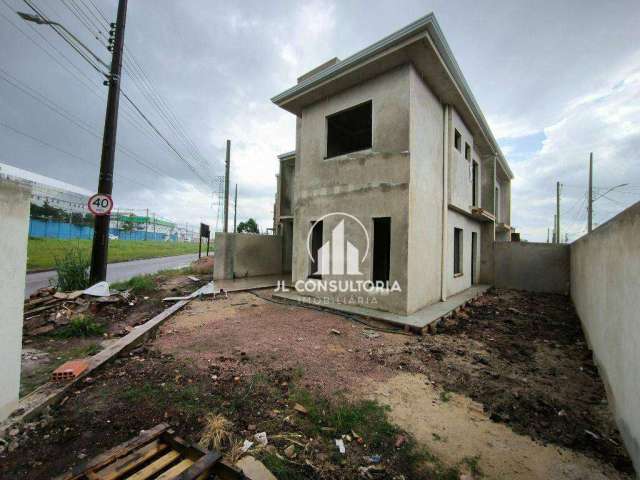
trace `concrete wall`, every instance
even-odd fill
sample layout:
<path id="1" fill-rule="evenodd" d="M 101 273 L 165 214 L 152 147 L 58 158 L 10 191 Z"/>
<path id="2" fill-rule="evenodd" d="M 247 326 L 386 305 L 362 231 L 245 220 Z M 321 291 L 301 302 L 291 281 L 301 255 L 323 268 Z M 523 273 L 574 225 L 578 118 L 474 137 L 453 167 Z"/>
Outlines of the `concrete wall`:
<path id="1" fill-rule="evenodd" d="M 636 471 L 640 471 L 640 368 L 640 242 L 640 202 L 631 207 L 582 238 L 571 244 L 571 296 L 596 361 L 606 386 L 617 423 L 628 451 L 634 463 Z"/>
<path id="2" fill-rule="evenodd" d="M 0 366 L 0 420 L 6 418 L 16 407 L 19 396 L 21 361 L 23 304 L 27 254 L 28 225 L 30 205 L 30 188 L 8 180 L 0 179 L 0 250 L 2 257 L 0 264 L 0 278 L 2 279 L 0 293 Z"/>
<path id="3" fill-rule="evenodd" d="M 448 177 L 449 185 L 448 191 L 449 203 L 457 207 L 466 211 L 471 212 L 472 198 L 472 163 L 474 159 L 477 160 L 474 147 L 473 138 L 471 134 L 456 111 L 452 108 L 452 130 Z M 460 150 L 456 149 L 453 141 L 455 129 L 461 134 L 462 138 Z M 465 158 L 465 144 L 469 144 L 471 148 L 471 160 Z M 479 169 L 481 171 L 481 165 L 479 161 Z"/>
<path id="4" fill-rule="evenodd" d="M 445 275 L 446 295 L 450 296 L 460 292 L 472 286 L 471 267 L 472 259 L 471 255 L 472 251 L 472 233 L 476 233 L 477 237 L 477 254 L 475 267 L 477 280 L 480 266 L 481 244 L 482 240 L 481 235 L 481 223 L 467 217 L 453 210 L 448 210 L 448 240 Z M 462 259 L 462 275 L 454 276 L 454 228 L 461 228 L 463 232 Z"/>
<path id="5" fill-rule="evenodd" d="M 214 280 L 277 274 L 282 273 L 282 236 L 235 233 L 216 233 L 214 241 L 215 247 Z"/>
<path id="6" fill-rule="evenodd" d="M 443 161 L 444 109 L 440 102 L 423 81 L 416 71 L 412 69 L 410 79 L 410 165 L 409 214 L 408 273 L 407 312 L 413 312 L 440 299 L 441 273 L 443 186 Z"/>
<path id="7" fill-rule="evenodd" d="M 309 274 L 310 262 L 307 252 L 307 238 L 312 222 L 331 212 L 344 212 L 359 218 L 372 240 L 372 226 L 374 217 L 391 217 L 391 252 L 390 281 L 397 281 L 403 291 L 380 296 L 362 295 L 368 298 L 368 306 L 401 313 L 407 312 L 406 294 L 407 275 L 409 161 L 409 66 L 405 65 L 390 71 L 376 78 L 305 108 L 298 122 L 296 153 L 292 281 L 306 280 Z M 326 159 L 326 116 L 370 100 L 373 106 L 372 134 L 372 148 L 367 151 Z M 370 280 L 372 270 L 372 256 L 371 251 L 360 265 L 363 275 L 350 277 L 344 275 L 339 277 L 323 276 L 323 280 Z M 346 223 L 345 237 L 361 251 L 365 252 L 365 244 L 356 224 Z M 323 237 L 326 242 L 340 218 L 328 217 L 323 224 Z M 320 296 L 332 296 L 325 292 Z"/>
<path id="8" fill-rule="evenodd" d="M 510 288 L 538 292 L 562 293 L 566 295 L 569 291 L 570 272 L 569 255 L 569 245 L 525 242 L 495 242 L 493 246 L 494 252 L 495 286 L 499 288 Z"/>

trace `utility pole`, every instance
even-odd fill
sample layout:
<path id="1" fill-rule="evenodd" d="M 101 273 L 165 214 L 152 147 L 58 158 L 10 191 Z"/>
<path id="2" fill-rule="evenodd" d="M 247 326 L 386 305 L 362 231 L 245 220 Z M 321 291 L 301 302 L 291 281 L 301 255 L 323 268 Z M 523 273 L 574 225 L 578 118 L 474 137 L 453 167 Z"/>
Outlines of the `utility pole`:
<path id="1" fill-rule="evenodd" d="M 556 243 L 561 243 L 560 238 L 561 240 L 560 231 L 560 190 L 561 186 L 560 182 L 557 182 L 556 203 L 556 230 L 555 235 Z"/>
<path id="2" fill-rule="evenodd" d="M 227 233 L 228 231 L 228 218 L 229 196 L 229 184 L 230 162 L 230 147 L 231 143 L 230 140 L 226 140 L 226 149 L 225 172 L 224 199 L 224 232 Z"/>
<path id="3" fill-rule="evenodd" d="M 593 213 L 593 152 L 590 153 L 589 168 L 588 193 L 588 233 L 591 233 L 592 229 Z"/>
<path id="4" fill-rule="evenodd" d="M 554 225 L 552 235 L 552 243 L 556 244 L 556 237 L 557 219 L 557 215 L 554 214 Z"/>
<path id="5" fill-rule="evenodd" d="M 547 228 L 547 242 L 545 243 L 549 243 L 550 241 L 550 230 L 551 229 Z"/>
<path id="6" fill-rule="evenodd" d="M 111 27 L 115 27 L 115 33 L 112 52 L 112 58 L 108 83 L 109 87 L 102 150 L 98 189 L 98 193 L 111 195 L 113 188 L 113 176 L 120 89 L 121 73 L 127 5 L 127 0 L 119 0 L 116 23 Z M 95 216 L 91 261 L 90 279 L 92 283 L 106 280 L 107 269 L 108 249 L 110 215 Z"/>
<path id="7" fill-rule="evenodd" d="M 237 223 L 237 202 L 238 186 L 236 182 L 235 186 L 234 205 L 234 222 L 233 233 L 237 233 L 237 227 L 236 229 Z"/>
<path id="8" fill-rule="evenodd" d="M 147 236 L 149 219 L 149 210 L 147 207 L 146 211 L 145 224 L 145 233 L 144 238 L 145 242 L 147 240 Z"/>

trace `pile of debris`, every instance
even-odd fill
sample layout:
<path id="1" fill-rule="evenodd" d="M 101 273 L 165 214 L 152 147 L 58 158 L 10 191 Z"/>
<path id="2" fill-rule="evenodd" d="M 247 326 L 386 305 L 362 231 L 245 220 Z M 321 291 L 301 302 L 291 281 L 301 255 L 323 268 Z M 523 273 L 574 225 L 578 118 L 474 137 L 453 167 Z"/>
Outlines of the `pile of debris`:
<path id="1" fill-rule="evenodd" d="M 49 287 L 41 288 L 24 301 L 24 319 L 23 326 L 25 335 L 32 336 L 49 333 L 60 327 L 68 325 L 75 316 L 87 314 L 97 314 L 104 305 L 125 303 L 130 306 L 135 305 L 135 298 L 127 291 L 122 292 L 110 290 L 107 282 L 100 282 L 86 289 L 69 292 L 57 291 L 55 287 Z"/>

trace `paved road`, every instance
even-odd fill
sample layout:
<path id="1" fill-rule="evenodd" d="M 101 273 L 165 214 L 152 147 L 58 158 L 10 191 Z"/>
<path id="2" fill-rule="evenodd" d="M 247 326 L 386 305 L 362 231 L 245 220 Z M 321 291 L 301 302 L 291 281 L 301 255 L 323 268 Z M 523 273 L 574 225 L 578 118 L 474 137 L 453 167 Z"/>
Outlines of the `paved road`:
<path id="1" fill-rule="evenodd" d="M 126 280 L 136 275 L 154 273 L 166 269 L 177 269 L 189 265 L 193 260 L 197 259 L 197 254 L 190 254 L 177 256 L 156 258 L 109 264 L 108 269 L 107 281 L 113 282 Z M 49 279 L 55 279 L 56 275 L 55 271 L 48 271 L 29 274 L 27 276 L 25 290 L 25 298 L 38 289 L 49 285 Z"/>

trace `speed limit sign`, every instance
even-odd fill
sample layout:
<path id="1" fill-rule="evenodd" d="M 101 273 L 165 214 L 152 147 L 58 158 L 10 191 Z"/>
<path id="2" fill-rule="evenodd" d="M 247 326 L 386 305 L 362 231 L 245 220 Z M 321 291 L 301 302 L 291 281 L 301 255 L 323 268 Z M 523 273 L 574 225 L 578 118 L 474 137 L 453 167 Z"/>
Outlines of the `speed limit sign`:
<path id="1" fill-rule="evenodd" d="M 88 201 L 88 207 L 90 211 L 93 215 L 99 216 L 111 214 L 110 213 L 113 207 L 113 201 L 110 195 L 106 194 L 102 194 L 98 193 L 90 197 Z"/>

